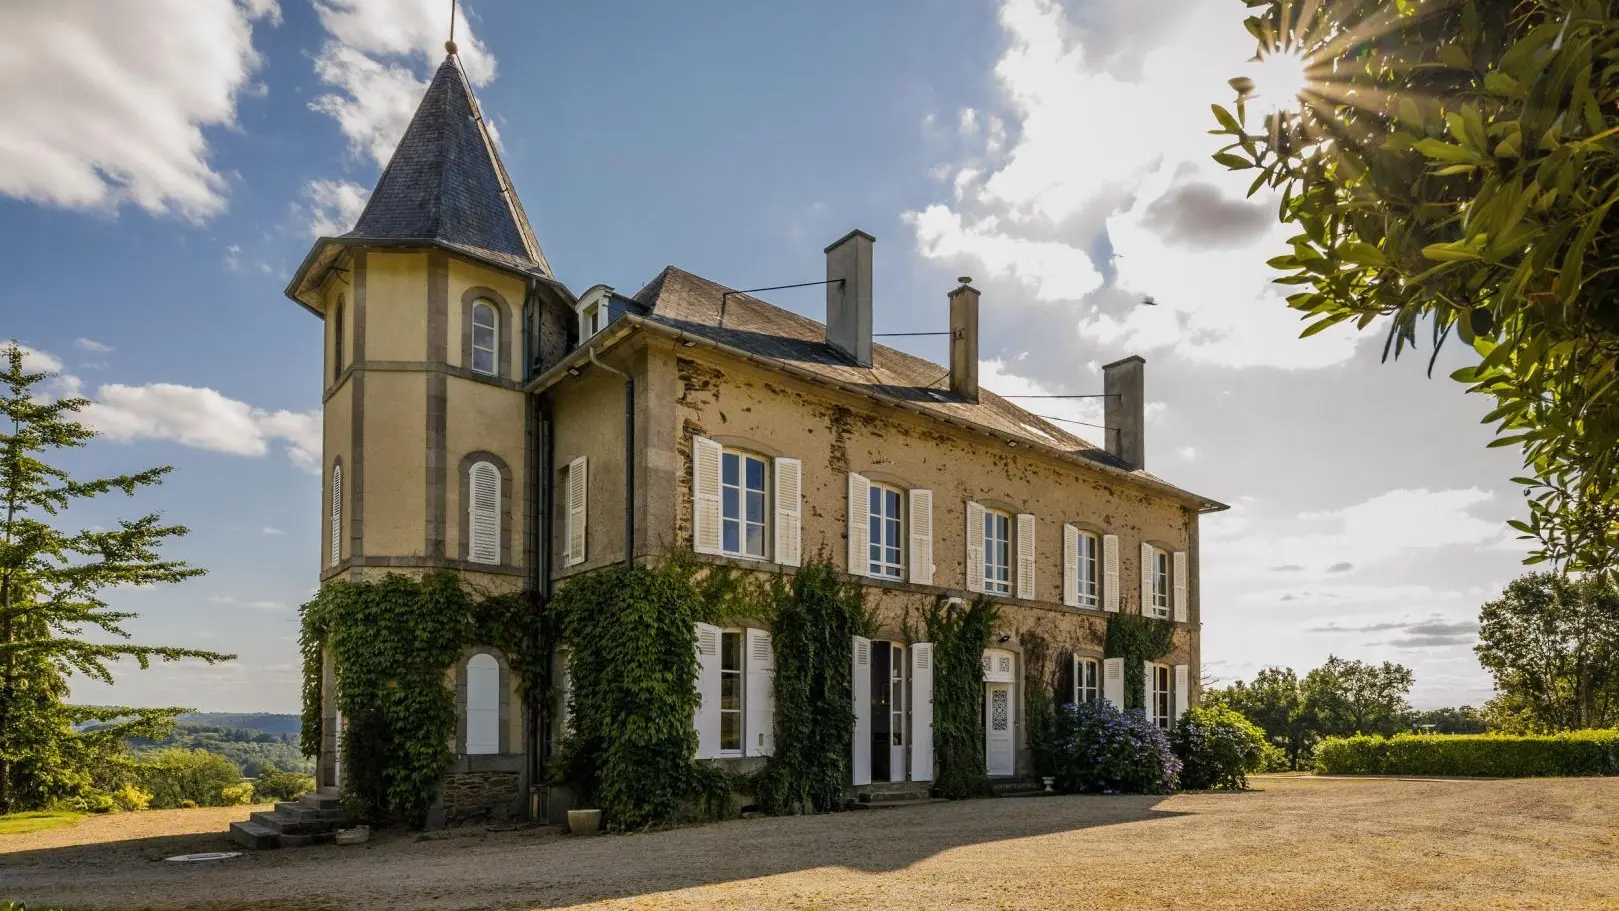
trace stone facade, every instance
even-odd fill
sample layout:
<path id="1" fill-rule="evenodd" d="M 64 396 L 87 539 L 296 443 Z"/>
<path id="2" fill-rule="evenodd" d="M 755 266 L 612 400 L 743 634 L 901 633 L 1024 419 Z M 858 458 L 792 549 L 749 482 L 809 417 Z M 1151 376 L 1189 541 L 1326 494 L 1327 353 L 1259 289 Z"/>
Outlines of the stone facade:
<path id="1" fill-rule="evenodd" d="M 510 771 L 455 772 L 446 776 L 441 789 L 442 826 L 450 827 L 472 824 L 497 824 L 518 822 L 524 819 L 524 790 L 521 785 L 521 774 Z"/>

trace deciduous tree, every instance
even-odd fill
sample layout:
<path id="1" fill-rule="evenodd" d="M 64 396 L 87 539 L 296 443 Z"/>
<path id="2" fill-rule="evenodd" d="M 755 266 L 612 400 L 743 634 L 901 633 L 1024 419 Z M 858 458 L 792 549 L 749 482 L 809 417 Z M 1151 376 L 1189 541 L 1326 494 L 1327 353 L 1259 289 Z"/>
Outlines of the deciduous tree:
<path id="1" fill-rule="evenodd" d="M 1508 584 L 1501 597 L 1483 605 L 1480 615 L 1480 639 L 1474 650 L 1481 664 L 1494 675 L 1498 704 L 1491 707 L 1506 727 L 1555 730 L 1608 727 L 1619 721 L 1619 593 L 1611 577 L 1594 575 L 1575 580 L 1554 573 L 1533 573 Z"/>

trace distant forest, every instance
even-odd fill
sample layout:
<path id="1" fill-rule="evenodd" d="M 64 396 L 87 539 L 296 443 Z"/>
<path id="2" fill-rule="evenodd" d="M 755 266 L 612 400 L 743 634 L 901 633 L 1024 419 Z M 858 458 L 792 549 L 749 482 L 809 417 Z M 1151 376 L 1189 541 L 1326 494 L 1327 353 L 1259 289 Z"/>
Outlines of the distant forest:
<path id="1" fill-rule="evenodd" d="M 295 715 L 215 713 L 191 713 L 179 717 L 175 730 L 167 737 L 158 741 L 142 738 L 129 738 L 129 745 L 137 754 L 173 747 L 204 750 L 221 755 L 233 762 L 249 777 L 258 777 L 270 766 L 280 770 L 313 774 L 315 764 L 301 755 L 298 744 L 301 718 Z"/>

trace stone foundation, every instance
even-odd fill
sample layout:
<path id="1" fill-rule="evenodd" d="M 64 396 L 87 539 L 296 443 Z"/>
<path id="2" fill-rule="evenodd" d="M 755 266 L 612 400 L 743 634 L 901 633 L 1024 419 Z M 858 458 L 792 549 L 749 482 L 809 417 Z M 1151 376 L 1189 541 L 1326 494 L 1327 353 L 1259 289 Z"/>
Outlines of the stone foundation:
<path id="1" fill-rule="evenodd" d="M 447 775 L 443 782 L 441 794 L 443 825 L 452 827 L 462 825 L 522 822 L 522 791 L 519 773 L 508 771 L 483 771 Z"/>

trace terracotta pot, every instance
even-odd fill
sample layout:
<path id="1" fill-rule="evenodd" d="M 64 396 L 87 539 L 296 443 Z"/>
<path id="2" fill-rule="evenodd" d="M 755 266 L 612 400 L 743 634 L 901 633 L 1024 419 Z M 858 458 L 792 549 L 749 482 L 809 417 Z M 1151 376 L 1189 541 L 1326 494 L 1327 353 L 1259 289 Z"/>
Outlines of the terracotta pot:
<path id="1" fill-rule="evenodd" d="M 602 810 L 597 809 L 576 809 L 568 811 L 568 827 L 571 834 L 577 836 L 592 836 L 600 834 Z"/>

